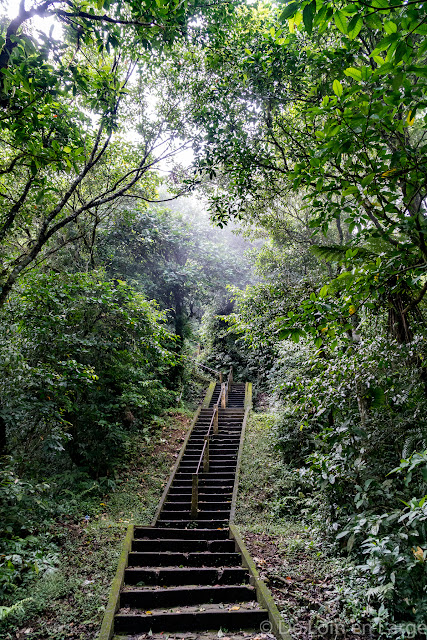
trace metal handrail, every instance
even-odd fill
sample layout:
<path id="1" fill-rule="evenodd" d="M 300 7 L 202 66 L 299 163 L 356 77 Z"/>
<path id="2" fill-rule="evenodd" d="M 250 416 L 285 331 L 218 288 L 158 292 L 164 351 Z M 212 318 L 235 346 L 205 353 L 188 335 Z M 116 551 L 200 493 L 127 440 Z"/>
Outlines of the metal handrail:
<path id="1" fill-rule="evenodd" d="M 196 361 L 194 358 L 188 358 L 187 356 L 187 359 L 192 361 L 194 365 L 202 368 L 213 373 L 219 379 L 220 383 L 222 383 L 223 377 L 223 375 L 221 371 L 217 370 L 214 369 Z"/>
<path id="2" fill-rule="evenodd" d="M 204 437 L 204 442 L 196 471 L 192 476 L 191 518 L 194 520 L 197 519 L 198 513 L 198 480 L 202 464 L 203 462 L 203 472 L 206 473 L 209 471 L 209 444 L 212 428 L 214 434 L 218 434 L 218 422 L 219 406 L 225 407 L 228 399 L 228 386 L 229 382 L 221 385 L 221 390 L 217 401 L 213 406 L 213 411 L 207 433 Z"/>

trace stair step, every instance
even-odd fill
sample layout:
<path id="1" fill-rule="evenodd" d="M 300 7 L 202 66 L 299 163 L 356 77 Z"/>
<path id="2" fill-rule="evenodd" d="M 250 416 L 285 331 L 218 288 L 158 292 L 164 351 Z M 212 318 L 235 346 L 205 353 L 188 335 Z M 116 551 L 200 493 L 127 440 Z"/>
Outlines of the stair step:
<path id="1" fill-rule="evenodd" d="M 148 615 L 144 613 L 118 613 L 115 617 L 115 631 L 119 633 L 127 632 L 132 633 L 179 631 L 203 631 L 209 629 L 217 629 L 224 628 L 228 630 L 237 629 L 247 629 L 258 628 L 263 621 L 268 619 L 268 612 L 262 609 L 235 611 L 225 611 L 221 609 L 201 612 L 197 611 L 189 613 L 160 613 Z"/>
<path id="2" fill-rule="evenodd" d="M 210 484 L 212 485 L 202 485 L 199 481 L 199 493 L 211 494 L 215 493 L 222 494 L 232 493 L 233 486 L 232 484 L 224 485 Z M 173 484 L 169 492 L 169 496 L 171 493 L 175 494 L 184 493 L 188 492 L 191 493 L 192 486 L 192 482 L 184 482 L 182 483 Z"/>
<path id="3" fill-rule="evenodd" d="M 208 510 L 221 510 L 228 509 L 231 505 L 231 499 L 222 502 L 202 501 L 199 496 L 198 506 L 199 510 L 203 511 Z M 162 513 L 168 513 L 172 511 L 188 511 L 191 506 L 191 498 L 186 499 L 188 500 L 182 502 L 172 501 L 170 502 L 166 501 L 163 506 Z"/>
<path id="4" fill-rule="evenodd" d="M 234 552 L 214 553 L 207 551 L 182 553 L 176 552 L 147 552 L 131 551 L 128 555 L 128 565 L 144 567 L 181 566 L 197 567 L 202 566 L 237 566 L 241 564 L 241 557 L 239 553 Z"/>
<path id="5" fill-rule="evenodd" d="M 132 585 L 154 585 L 161 586 L 184 585 L 238 585 L 249 582 L 249 576 L 247 570 L 241 567 L 221 568 L 210 567 L 190 568 L 171 567 L 155 568 L 150 568 L 128 567 L 125 571 L 125 584 Z"/>
<path id="6" fill-rule="evenodd" d="M 121 594 L 120 599 L 120 607 L 142 608 L 150 610 L 156 608 L 166 607 L 168 608 L 183 605 L 194 605 L 207 603 L 238 602 L 250 601 L 256 599 L 255 587 L 249 586 L 234 585 L 230 586 L 226 585 L 224 586 L 217 586 L 179 587 L 159 590 L 143 589 L 145 588 L 124 590 Z"/>
<path id="7" fill-rule="evenodd" d="M 231 501 L 232 496 L 232 492 L 230 490 L 229 492 L 220 494 L 216 493 L 203 493 L 199 490 L 198 496 L 199 502 L 213 502 L 215 503 L 219 501 Z M 167 499 L 167 503 L 178 503 L 191 501 L 191 488 L 185 494 L 184 492 L 178 493 L 173 493 L 169 492 Z"/>
<path id="8" fill-rule="evenodd" d="M 228 527 L 228 517 L 220 519 L 217 518 L 213 519 L 202 519 L 199 517 L 196 522 L 189 518 L 178 521 L 179 520 L 162 520 L 158 521 L 157 526 L 162 527 L 167 527 L 176 528 L 181 527 L 185 529 L 189 527 L 194 528 L 199 527 L 203 529 L 220 529 Z"/>
<path id="9" fill-rule="evenodd" d="M 220 510 L 215 510 L 211 511 L 205 510 L 198 515 L 205 520 L 224 520 L 228 518 L 231 506 L 231 504 L 228 508 L 225 506 Z M 166 520 L 171 521 L 190 520 L 190 509 L 187 511 L 162 511 L 160 515 L 160 521 L 164 521 Z"/>
<path id="10" fill-rule="evenodd" d="M 175 529 L 168 529 L 166 532 L 164 528 L 152 527 L 146 527 L 136 526 L 134 530 L 134 535 L 135 539 L 154 539 L 163 538 L 174 539 L 172 538 L 191 540 L 220 540 L 229 539 L 229 533 L 228 529 L 216 530 L 212 531 L 211 529 L 183 529 L 179 528 Z"/>
<path id="11" fill-rule="evenodd" d="M 231 540 L 190 540 L 170 538 L 164 539 L 155 539 L 151 540 L 141 539 L 134 539 L 132 543 L 132 551 L 147 552 L 172 551 L 175 552 L 186 552 L 207 551 L 216 553 L 221 552 L 235 552 L 235 542 Z"/>

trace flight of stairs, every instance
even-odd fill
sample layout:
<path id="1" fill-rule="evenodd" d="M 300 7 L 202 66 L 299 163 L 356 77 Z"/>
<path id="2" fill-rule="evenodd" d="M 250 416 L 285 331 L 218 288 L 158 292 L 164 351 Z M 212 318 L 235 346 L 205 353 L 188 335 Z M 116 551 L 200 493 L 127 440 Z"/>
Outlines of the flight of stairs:
<path id="1" fill-rule="evenodd" d="M 135 527 L 122 589 L 119 608 L 115 616 L 114 629 L 115 638 L 139 638 L 139 634 L 158 634 L 158 638 L 181 632 L 216 630 L 241 632 L 246 629 L 246 638 L 259 635 L 260 625 L 268 620 L 268 612 L 258 604 L 255 589 L 251 586 L 249 572 L 242 565 L 242 557 L 229 533 L 228 527 L 242 427 L 245 415 L 245 384 L 233 383 L 228 398 L 228 408 L 219 409 L 218 434 L 211 436 L 209 448 L 210 471 L 199 475 L 199 510 L 197 519 L 191 519 L 192 476 L 196 471 L 206 434 L 212 417 L 213 407 L 220 393 L 220 385 L 215 389 L 210 407 L 201 410 L 190 436 L 160 513 L 154 527 Z"/>

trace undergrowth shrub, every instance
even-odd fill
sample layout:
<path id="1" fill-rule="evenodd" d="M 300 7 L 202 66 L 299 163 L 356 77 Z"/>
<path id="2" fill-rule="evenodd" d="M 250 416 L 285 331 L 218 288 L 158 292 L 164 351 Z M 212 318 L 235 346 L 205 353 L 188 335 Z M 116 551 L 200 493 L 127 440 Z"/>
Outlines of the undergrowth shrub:
<path id="1" fill-rule="evenodd" d="M 169 372 L 177 360 L 172 351 L 174 339 L 163 324 L 164 316 L 140 294 L 121 281 L 107 282 L 97 273 L 35 275 L 27 278 L 5 308 L 0 338 L 0 416 L 7 425 L 7 451 L 45 465 L 54 461 L 57 468 L 67 457 L 95 477 L 105 475 L 121 451 L 128 431 L 142 428 L 145 419 L 169 406 L 173 395 L 169 387 Z"/>
<path id="2" fill-rule="evenodd" d="M 277 445 L 282 451 L 285 464 L 296 471 L 292 493 L 304 496 L 298 506 L 336 542 L 337 551 L 349 555 L 358 566 L 364 594 L 348 593 L 348 600 L 360 601 L 359 616 L 368 614 L 379 632 L 388 637 L 403 637 L 405 625 L 424 623 L 427 609 L 426 537 L 427 497 L 426 417 L 427 411 L 424 364 L 426 353 L 425 337 L 420 331 L 410 344 L 398 344 L 380 334 L 367 330 L 361 342 L 351 346 L 344 342 L 334 351 L 320 350 L 295 367 L 295 352 L 308 353 L 304 342 L 284 348 L 282 362 L 276 367 L 275 380 L 278 395 L 286 407 L 278 413 L 276 424 Z M 292 502 L 284 500 L 283 508 L 293 515 Z M 305 478 L 305 491 L 301 491 L 300 475 Z M 322 500 L 325 508 L 320 509 L 316 496 Z M 288 352 L 291 366 L 285 371 Z"/>

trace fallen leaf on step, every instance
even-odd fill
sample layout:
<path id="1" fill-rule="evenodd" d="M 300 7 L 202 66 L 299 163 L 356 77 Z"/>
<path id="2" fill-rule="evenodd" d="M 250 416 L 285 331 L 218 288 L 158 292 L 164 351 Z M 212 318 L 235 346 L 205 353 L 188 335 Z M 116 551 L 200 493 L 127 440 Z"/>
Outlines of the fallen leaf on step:
<path id="1" fill-rule="evenodd" d="M 152 615 L 152 611 L 145 611 L 145 614 L 148 615 Z"/>
<path id="2" fill-rule="evenodd" d="M 230 608 L 230 611 L 236 611 L 240 610 L 240 606 L 234 606 Z"/>

